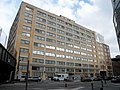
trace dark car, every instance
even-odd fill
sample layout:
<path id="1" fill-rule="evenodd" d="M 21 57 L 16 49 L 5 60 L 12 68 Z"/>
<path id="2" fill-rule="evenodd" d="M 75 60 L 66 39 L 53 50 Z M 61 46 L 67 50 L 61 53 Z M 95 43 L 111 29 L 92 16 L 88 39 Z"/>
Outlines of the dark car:
<path id="1" fill-rule="evenodd" d="M 34 77 L 33 76 L 32 81 L 41 81 L 41 78 L 39 77 Z"/>
<path id="2" fill-rule="evenodd" d="M 97 77 L 92 79 L 94 80 L 92 81 L 99 81 L 103 79 L 101 77 Z"/>
<path id="3" fill-rule="evenodd" d="M 91 82 L 93 80 L 89 77 L 83 77 L 82 79 L 81 77 L 81 82 Z"/>
<path id="4" fill-rule="evenodd" d="M 113 83 L 120 83 L 120 77 L 116 77 L 118 78 L 114 78 L 110 81 Z"/>
<path id="5" fill-rule="evenodd" d="M 39 77 L 28 77 L 28 81 L 41 81 L 41 78 Z M 26 80 L 26 79 L 25 78 L 25 80 Z"/>

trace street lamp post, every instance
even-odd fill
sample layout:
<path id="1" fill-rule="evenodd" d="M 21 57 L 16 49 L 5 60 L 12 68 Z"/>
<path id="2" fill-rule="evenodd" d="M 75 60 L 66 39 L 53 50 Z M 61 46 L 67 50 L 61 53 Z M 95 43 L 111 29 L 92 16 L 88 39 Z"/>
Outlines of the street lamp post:
<path id="1" fill-rule="evenodd" d="M 19 76 L 19 72 L 20 60 L 20 54 L 21 52 L 19 48 L 19 52 L 18 61 L 17 70 L 17 81 L 19 77 L 18 76 Z"/>
<path id="2" fill-rule="evenodd" d="M 30 54 L 29 52 L 27 64 L 27 68 L 26 79 L 26 85 L 25 90 L 27 90 L 28 86 L 28 81 L 29 69 L 29 60 Z"/>

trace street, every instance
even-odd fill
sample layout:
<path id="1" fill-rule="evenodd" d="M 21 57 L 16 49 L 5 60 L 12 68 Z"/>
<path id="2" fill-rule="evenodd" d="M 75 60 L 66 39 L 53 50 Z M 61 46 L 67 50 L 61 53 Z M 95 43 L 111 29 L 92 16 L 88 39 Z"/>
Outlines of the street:
<path id="1" fill-rule="evenodd" d="M 77 82 L 79 81 L 75 82 L 69 82 L 59 81 L 55 81 L 45 80 L 47 81 L 35 82 L 29 82 L 28 85 L 28 90 L 97 90 L 102 90 L 99 88 L 102 88 L 101 81 L 94 81 L 93 84 L 93 89 L 92 89 L 92 85 L 90 84 L 93 82 Z M 25 90 L 25 86 L 26 86 L 25 82 L 18 82 L 20 83 L 16 82 L 18 83 L 4 84 L 0 85 L 0 90 Z M 103 83 L 103 90 L 120 90 L 120 83 L 112 83 L 109 81 L 107 81 L 107 84 Z"/>

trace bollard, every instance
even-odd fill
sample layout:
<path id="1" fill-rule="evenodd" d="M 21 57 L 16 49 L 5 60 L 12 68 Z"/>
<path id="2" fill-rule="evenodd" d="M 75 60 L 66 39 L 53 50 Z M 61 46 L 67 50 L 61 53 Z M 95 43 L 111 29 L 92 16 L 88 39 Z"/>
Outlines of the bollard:
<path id="1" fill-rule="evenodd" d="M 100 88 L 100 90 L 103 90 L 103 88 Z"/>
<path id="2" fill-rule="evenodd" d="M 67 83 L 65 83 L 65 87 L 67 87 Z"/>
<path id="3" fill-rule="evenodd" d="M 107 82 L 108 81 L 104 80 L 105 84 L 107 84 Z"/>
<path id="4" fill-rule="evenodd" d="M 101 85 L 103 89 L 103 80 L 101 80 Z"/>
<path id="5" fill-rule="evenodd" d="M 93 90 L 93 81 L 91 84 L 92 90 Z"/>

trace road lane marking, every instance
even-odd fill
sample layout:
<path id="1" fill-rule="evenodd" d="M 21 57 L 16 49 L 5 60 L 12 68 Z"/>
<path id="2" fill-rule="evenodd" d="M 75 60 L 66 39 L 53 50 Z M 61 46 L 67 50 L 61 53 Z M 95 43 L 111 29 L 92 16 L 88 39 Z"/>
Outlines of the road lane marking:
<path id="1" fill-rule="evenodd" d="M 76 87 L 78 88 L 66 89 L 47 89 L 50 90 L 79 90 L 85 87 Z"/>

